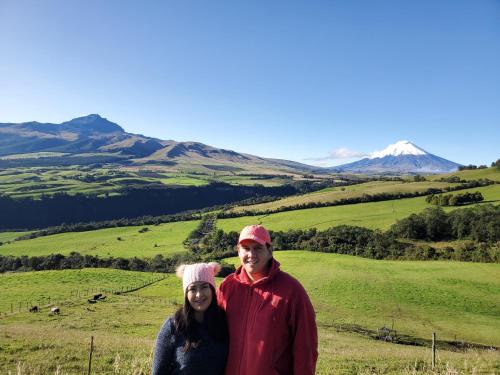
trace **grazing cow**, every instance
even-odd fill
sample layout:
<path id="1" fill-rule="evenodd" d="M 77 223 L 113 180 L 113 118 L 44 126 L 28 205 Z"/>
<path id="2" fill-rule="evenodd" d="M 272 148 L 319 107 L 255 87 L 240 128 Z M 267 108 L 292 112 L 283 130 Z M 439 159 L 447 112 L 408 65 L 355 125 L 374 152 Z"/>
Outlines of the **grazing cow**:
<path id="1" fill-rule="evenodd" d="M 102 297 L 102 293 L 98 293 L 100 294 L 97 294 L 93 296 L 93 300 L 97 300 L 101 298 Z"/>
<path id="2" fill-rule="evenodd" d="M 52 307 L 49 313 L 49 315 L 53 315 L 60 314 L 60 308 L 58 307 Z"/>
<path id="3" fill-rule="evenodd" d="M 38 306 L 32 306 L 29 310 L 29 312 L 39 312 L 39 310 Z"/>
<path id="4" fill-rule="evenodd" d="M 93 304 L 97 303 L 97 301 L 92 299 L 88 299 L 88 303 Z"/>

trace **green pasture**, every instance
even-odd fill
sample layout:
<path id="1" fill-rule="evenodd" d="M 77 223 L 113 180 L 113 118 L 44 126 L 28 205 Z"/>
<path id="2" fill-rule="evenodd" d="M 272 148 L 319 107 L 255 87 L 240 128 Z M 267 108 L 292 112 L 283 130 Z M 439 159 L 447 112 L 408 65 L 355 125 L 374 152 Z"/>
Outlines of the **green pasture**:
<path id="1" fill-rule="evenodd" d="M 59 192 L 64 192 L 70 194 L 82 193 L 87 194 L 115 194 L 124 187 L 132 185 L 137 186 L 160 183 L 165 185 L 188 186 L 203 186 L 208 184 L 212 181 L 218 181 L 236 185 L 251 185 L 260 184 L 266 186 L 279 186 L 290 180 L 286 178 L 278 177 L 263 179 L 256 175 L 238 175 L 225 171 L 209 171 L 193 173 L 175 173 L 152 169 L 121 167 L 91 168 L 83 166 L 62 166 L 60 167 L 29 167 L 11 168 L 0 172 L 0 194 L 18 198 L 29 197 L 38 197 L 44 194 L 49 195 Z"/>
<path id="2" fill-rule="evenodd" d="M 284 178 L 280 177 L 268 178 L 257 178 L 257 176 L 227 175 L 229 176 L 218 176 L 217 179 L 219 181 L 228 183 L 234 185 L 242 185 L 249 186 L 259 184 L 257 185 L 262 185 L 267 187 L 280 186 L 286 183 L 291 181 L 291 179 Z"/>
<path id="3" fill-rule="evenodd" d="M 23 235 L 30 233 L 31 232 L 0 232 L 0 242 L 6 242 L 11 241 Z"/>
<path id="4" fill-rule="evenodd" d="M 0 290 L 2 290 L 2 297 L 0 301 L 0 314 L 11 313 L 11 303 L 15 313 L 21 304 L 24 312 L 26 308 L 26 302 L 36 305 L 47 304 L 49 296 L 52 301 L 63 301 L 73 299 L 77 294 L 84 294 L 86 298 L 94 292 L 101 289 L 116 290 L 123 288 L 129 288 L 141 285 L 149 281 L 164 276 L 159 274 L 111 269 L 89 268 L 85 269 L 73 270 L 39 271 L 0 274 Z"/>
<path id="5" fill-rule="evenodd" d="M 500 265 L 457 262 L 407 262 L 365 259 L 346 255 L 318 253 L 303 251 L 283 251 L 275 253 L 275 257 L 282 265 L 282 269 L 288 272 L 301 281 L 310 295 L 317 312 L 317 319 L 320 324 L 329 324 L 350 323 L 374 329 L 384 326 L 393 326 L 399 332 L 418 337 L 430 338 L 434 331 L 440 339 L 449 340 L 457 339 L 497 346 L 500 346 Z M 238 258 L 230 258 L 233 263 L 238 264 Z"/>
<path id="6" fill-rule="evenodd" d="M 322 231 L 332 226 L 345 225 L 352 225 L 366 227 L 372 229 L 387 229 L 398 220 L 433 206 L 425 202 L 425 197 L 412 198 L 375 202 L 297 210 L 258 216 L 248 216 L 217 220 L 217 227 L 227 232 L 232 231 L 240 231 L 244 226 L 259 223 L 274 231 L 282 230 L 316 228 Z M 500 204 L 500 185 L 496 184 L 484 187 L 462 190 L 454 193 L 481 191 L 487 203 Z M 446 207 L 445 210 L 459 209 L 459 207 Z"/>
<path id="7" fill-rule="evenodd" d="M 33 153 L 15 154 L 14 154 L 3 156 L 0 157 L 0 160 L 7 160 L 26 159 L 35 159 L 49 157 L 59 157 L 63 156 L 68 155 L 67 153 L 57 152 L 37 152 Z"/>
<path id="8" fill-rule="evenodd" d="M 500 340 L 500 265 L 451 262 L 405 262 L 369 260 L 342 255 L 315 253 L 303 251 L 275 252 L 283 269 L 299 279 L 310 296 L 317 314 L 319 345 L 318 375 L 345 374 L 492 374 L 500 372 L 500 356 L 497 351 L 473 350 L 458 353 L 438 349 L 436 372 L 430 370 L 431 352 L 429 348 L 398 345 L 374 340 L 352 333 L 338 331 L 339 324 L 350 323 L 373 329 L 393 324 L 398 333 L 428 338 L 436 331 L 438 339 L 455 339 L 499 346 Z M 173 313 L 182 299 L 181 281 L 170 273 L 166 279 L 133 293 L 108 296 L 107 301 L 89 305 L 86 295 L 60 302 L 61 315 L 47 316 L 48 307 L 38 314 L 23 312 L 0 316 L 0 372 L 21 374 L 48 373 L 73 374 L 86 372 L 90 337 L 94 335 L 93 373 L 149 373 L 156 334 L 165 318 Z M 100 287 L 117 288 L 133 281 L 141 282 L 155 275 L 120 270 L 77 270 L 19 273 L 0 276 L 1 290 L 12 290 L 5 300 L 24 301 L 29 295 L 66 295 L 67 289 Z M 229 262 L 237 263 L 236 257 Z"/>
<path id="9" fill-rule="evenodd" d="M 232 211 L 240 212 L 243 211 L 258 211 L 273 210 L 278 208 L 310 203 L 317 202 L 321 203 L 338 201 L 342 199 L 361 197 L 366 194 L 373 195 L 383 193 L 410 193 L 426 191 L 430 188 L 436 188 L 438 189 L 458 185 L 445 182 L 413 182 L 391 181 L 372 181 L 364 183 L 342 187 L 333 187 L 320 190 L 315 192 L 289 197 L 266 203 L 252 205 L 235 207 Z"/>
<path id="10" fill-rule="evenodd" d="M 189 233 L 197 227 L 199 221 L 186 221 L 147 226 L 147 231 L 143 233 L 138 232 L 146 226 L 139 226 L 108 228 L 92 231 L 63 233 L 26 240 L 11 242 L 0 247 L 0 255 L 19 255 L 38 256 L 58 253 L 66 255 L 74 251 L 84 255 L 97 255 L 101 257 L 121 257 L 128 258 L 137 257 L 141 258 L 154 256 L 158 254 L 169 255 L 184 251 L 182 243 L 187 237 Z"/>
<path id="11" fill-rule="evenodd" d="M 209 182 L 208 180 L 197 177 L 185 176 L 171 176 L 173 177 L 168 177 L 160 179 L 160 182 L 166 185 L 171 185 L 192 186 L 203 186 L 208 184 Z"/>
<path id="12" fill-rule="evenodd" d="M 69 166 L 67 167 L 37 167 L 8 169 L 0 173 L 0 193 L 8 196 L 20 198 L 25 197 L 38 197 L 42 194 L 46 194 L 50 195 L 59 192 L 65 192 L 69 194 L 85 193 L 92 194 L 102 194 L 114 191 L 121 187 L 120 180 L 113 182 L 114 171 L 107 169 L 93 169 L 90 173 L 85 167 Z M 96 177 L 96 181 L 88 182 L 80 180 L 86 176 Z"/>
<path id="13" fill-rule="evenodd" d="M 432 180 L 437 180 L 441 178 L 445 178 L 453 176 L 457 176 L 461 179 L 469 180 L 488 179 L 496 181 L 500 181 L 500 170 L 495 167 L 488 167 L 490 168 L 483 169 L 467 170 L 459 171 L 452 173 L 440 175 L 434 175 L 426 176 L 427 179 Z"/>

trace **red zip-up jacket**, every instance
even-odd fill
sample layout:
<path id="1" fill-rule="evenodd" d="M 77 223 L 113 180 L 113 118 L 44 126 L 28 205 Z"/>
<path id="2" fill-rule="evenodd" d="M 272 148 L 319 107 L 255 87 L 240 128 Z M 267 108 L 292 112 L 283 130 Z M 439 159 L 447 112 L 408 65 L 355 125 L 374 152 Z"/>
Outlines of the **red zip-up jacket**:
<path id="1" fill-rule="evenodd" d="M 240 267 L 222 282 L 217 292 L 219 305 L 226 311 L 230 338 L 229 352 L 225 375 L 314 375 L 318 355 L 317 348 L 317 330 L 314 311 L 308 295 L 300 283 L 291 276 L 280 270 L 280 264 L 273 258 L 268 276 L 252 283 L 244 269 Z"/>

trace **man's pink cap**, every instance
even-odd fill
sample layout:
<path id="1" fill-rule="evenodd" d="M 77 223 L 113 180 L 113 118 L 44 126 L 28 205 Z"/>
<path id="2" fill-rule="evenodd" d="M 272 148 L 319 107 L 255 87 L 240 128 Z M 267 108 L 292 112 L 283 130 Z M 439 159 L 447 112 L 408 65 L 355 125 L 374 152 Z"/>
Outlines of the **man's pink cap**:
<path id="1" fill-rule="evenodd" d="M 251 225 L 243 228 L 241 232 L 239 237 L 238 244 L 246 240 L 253 240 L 257 242 L 262 245 L 271 244 L 271 239 L 268 231 L 261 225 Z"/>

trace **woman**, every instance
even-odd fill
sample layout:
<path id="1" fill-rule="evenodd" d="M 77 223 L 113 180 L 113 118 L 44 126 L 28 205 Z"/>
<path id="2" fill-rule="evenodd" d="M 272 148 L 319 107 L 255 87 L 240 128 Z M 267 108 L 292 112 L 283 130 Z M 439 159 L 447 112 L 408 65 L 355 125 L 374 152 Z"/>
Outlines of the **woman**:
<path id="1" fill-rule="evenodd" d="M 215 292 L 215 276 L 221 268 L 217 263 L 200 263 L 189 265 L 182 265 L 177 268 L 177 275 L 183 279 L 184 304 L 174 315 L 165 321 L 157 337 L 153 363 L 153 375 L 201 374 L 208 375 L 223 375 L 227 358 L 228 344 L 228 335 L 226 321 L 224 312 L 218 307 Z"/>

